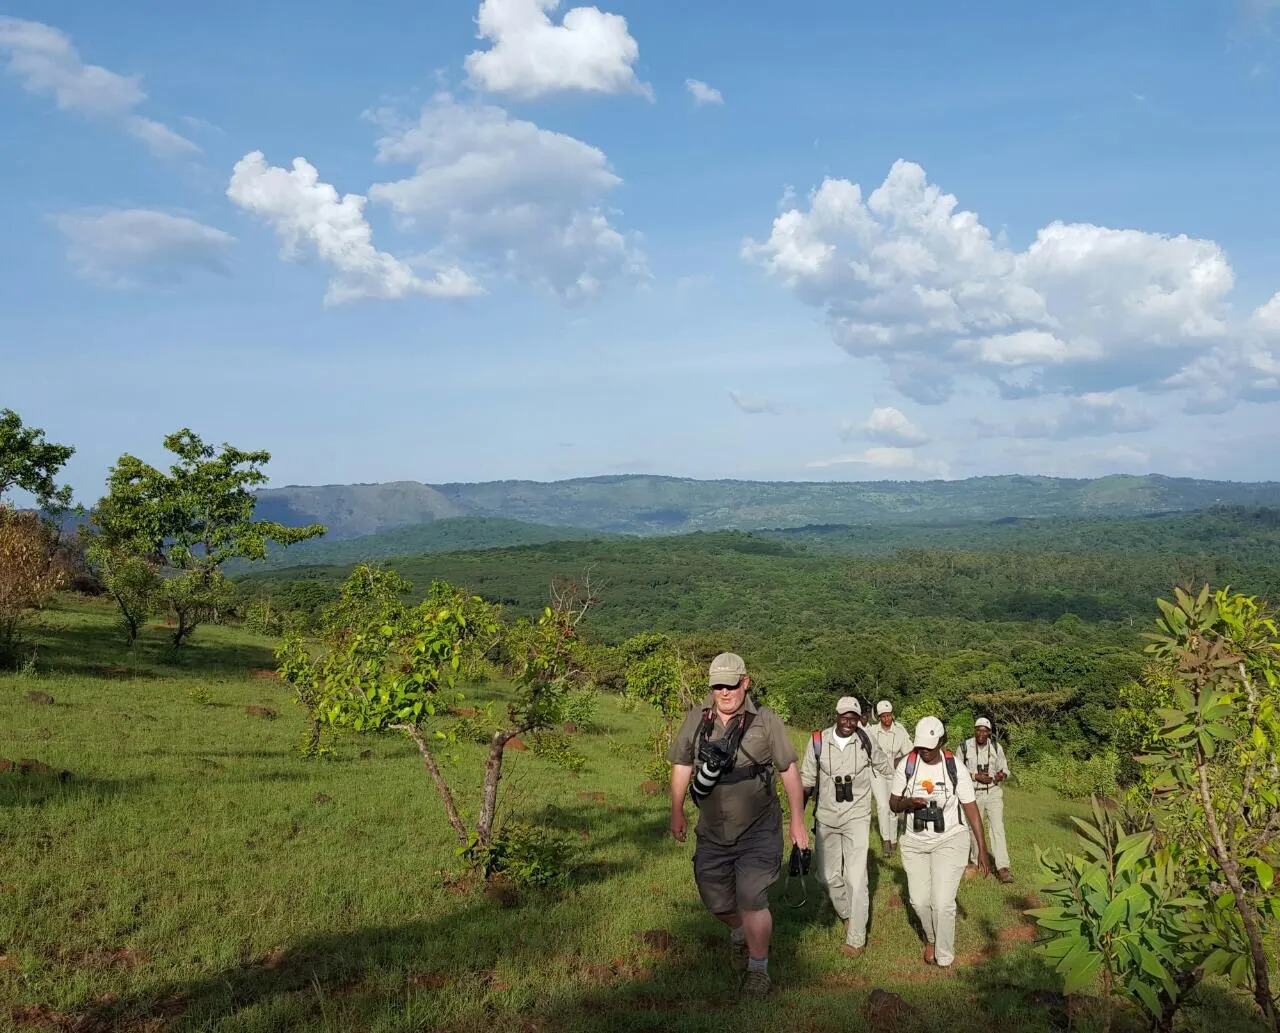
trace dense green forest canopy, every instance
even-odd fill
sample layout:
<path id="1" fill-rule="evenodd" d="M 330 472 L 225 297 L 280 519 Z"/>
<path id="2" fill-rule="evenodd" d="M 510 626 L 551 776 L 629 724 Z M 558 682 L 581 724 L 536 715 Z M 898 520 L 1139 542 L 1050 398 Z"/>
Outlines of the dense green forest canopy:
<path id="1" fill-rule="evenodd" d="M 589 573 L 603 601 L 591 613 L 592 634 L 604 644 L 617 644 L 639 634 L 666 633 L 697 657 L 730 647 L 748 656 L 762 690 L 784 689 L 795 713 L 806 722 L 822 720 L 831 695 L 845 691 L 934 705 L 950 714 L 970 714 L 975 698 L 1030 693 L 1056 698 L 1052 748 L 1085 751 L 1110 746 L 1117 695 L 1141 671 L 1141 633 L 1149 627 L 1153 600 L 1174 584 L 1229 584 L 1272 598 L 1280 587 L 1280 510 L 1221 508 L 1207 512 L 1147 518 L 1002 522 L 925 528 L 820 527 L 751 534 L 729 531 L 651 538 L 552 542 L 538 545 L 396 558 L 386 562 L 424 593 L 435 579 L 461 585 L 519 615 L 539 610 L 555 577 Z M 249 576 L 240 583 L 246 597 L 266 598 L 305 621 L 334 597 L 348 566 L 300 566 Z M 1025 750 L 1050 750 L 1046 742 L 1020 744 Z"/>

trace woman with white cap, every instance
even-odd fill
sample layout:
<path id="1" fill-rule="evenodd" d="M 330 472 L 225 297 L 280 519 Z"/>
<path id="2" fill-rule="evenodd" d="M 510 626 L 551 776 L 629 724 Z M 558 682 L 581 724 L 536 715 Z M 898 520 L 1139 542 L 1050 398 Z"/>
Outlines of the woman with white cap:
<path id="1" fill-rule="evenodd" d="M 901 846 L 902 865 L 908 881 L 908 894 L 925 936 L 924 962 L 947 968 L 955 961 L 956 894 L 968 860 L 971 827 L 979 845 L 978 869 L 988 875 L 990 867 L 981 820 L 969 771 L 944 749 L 945 727 L 937 717 L 923 717 L 914 730 L 914 747 L 895 772 L 890 804 L 894 812 L 907 815 Z"/>
<path id="2" fill-rule="evenodd" d="M 980 716 L 975 722 L 975 734 L 961 745 L 961 757 L 975 784 L 977 803 L 989 840 L 998 879 L 1002 883 L 1013 883 L 1003 818 L 1003 785 L 1010 773 L 1005 753 L 1001 745 L 993 738 L 991 720 Z M 970 868 L 977 866 L 978 846 L 976 840 L 971 843 L 970 856 Z"/>
<path id="3" fill-rule="evenodd" d="M 882 699 L 875 706 L 876 723 L 867 729 L 872 740 L 896 767 L 912 748 L 911 738 L 905 727 L 895 720 L 892 702 Z M 891 856 L 899 834 L 899 816 L 892 812 L 889 805 L 892 785 L 892 775 L 874 774 L 872 784 L 872 791 L 876 803 L 878 828 L 882 844 L 882 856 L 886 858 Z"/>

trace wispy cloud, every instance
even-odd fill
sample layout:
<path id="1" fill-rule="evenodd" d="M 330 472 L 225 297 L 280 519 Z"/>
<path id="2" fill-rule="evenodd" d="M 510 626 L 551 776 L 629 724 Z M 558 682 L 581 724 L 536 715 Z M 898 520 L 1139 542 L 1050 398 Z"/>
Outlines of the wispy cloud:
<path id="1" fill-rule="evenodd" d="M 100 66 L 85 63 L 65 33 L 44 23 L 0 16 L 0 52 L 8 56 L 7 71 L 19 79 L 28 92 L 53 97 L 59 109 L 114 123 L 143 143 L 154 154 L 165 157 L 196 153 L 199 147 L 163 124 L 135 112 L 147 98 L 137 76 L 123 76 Z"/>
<path id="2" fill-rule="evenodd" d="M 685 84 L 696 105 L 720 105 L 724 104 L 724 98 L 719 90 L 702 81 L 690 78 L 686 80 Z"/>
<path id="3" fill-rule="evenodd" d="M 772 401 L 764 398 L 742 394 L 730 388 L 727 393 L 731 401 L 740 411 L 752 415 L 759 415 L 764 414 L 777 415 L 781 414 L 778 408 Z"/>

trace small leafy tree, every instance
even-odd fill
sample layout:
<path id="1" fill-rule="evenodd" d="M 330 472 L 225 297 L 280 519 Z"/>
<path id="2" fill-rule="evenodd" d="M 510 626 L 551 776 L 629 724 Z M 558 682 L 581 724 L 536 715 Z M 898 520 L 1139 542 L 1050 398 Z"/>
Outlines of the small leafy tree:
<path id="1" fill-rule="evenodd" d="M 70 446 L 46 442 L 43 429 L 25 426 L 17 413 L 7 408 L 0 410 L 0 499 L 12 488 L 16 487 L 31 494 L 42 511 L 58 512 L 66 510 L 71 501 L 71 487 L 56 484 L 56 477 L 76 450 Z"/>
<path id="2" fill-rule="evenodd" d="M 535 620 L 504 627 L 497 607 L 442 583 L 435 583 L 423 603 L 408 607 L 399 598 L 407 583 L 393 573 L 360 566 L 350 575 L 341 599 L 325 619 L 330 630 L 315 657 L 297 635 L 289 636 L 279 652 L 281 673 L 320 723 L 361 733 L 399 732 L 415 743 L 463 852 L 488 871 L 495 860 L 490 856 L 505 748 L 517 736 L 554 726 L 563 719 L 563 704 L 584 679 L 577 626 L 594 601 L 587 585 L 559 585 L 553 592 L 554 602 Z M 506 654 L 516 684 L 500 727 L 491 733 L 475 826 L 468 828 L 436 755 L 456 742 L 452 728 L 444 723 L 449 709 L 463 698 L 454 690 L 458 674 L 475 657 L 489 654 L 500 646 Z"/>
<path id="3" fill-rule="evenodd" d="M 32 513 L 21 513 L 0 505 L 0 661 L 10 665 L 15 659 L 23 622 L 62 584 L 62 572 L 54 562 L 56 531 Z"/>
<path id="4" fill-rule="evenodd" d="M 670 769 L 666 755 L 679 721 L 687 709 L 695 705 L 705 692 L 701 687 L 700 668 L 668 636 L 660 634 L 641 634 L 627 640 L 617 647 L 623 663 L 625 691 L 627 698 L 650 704 L 658 711 L 662 722 L 648 740 L 651 755 L 644 774 L 652 779 L 662 781 L 668 777 Z"/>
<path id="5" fill-rule="evenodd" d="M 234 557 L 252 560 L 265 558 L 268 541 L 285 546 L 325 534 L 322 525 L 291 528 L 272 521 L 253 520 L 256 499 L 252 490 L 268 480 L 262 469 L 272 458 L 267 451 L 244 451 L 225 444 L 217 450 L 187 428 L 166 437 L 163 445 L 178 458 L 167 474 L 126 453 L 109 472 L 108 495 L 99 502 L 94 517 L 101 546 L 113 552 L 145 558 L 171 571 L 159 592 L 177 619 L 172 644 L 180 648 L 199 624 L 215 618 L 231 601 L 232 587 L 221 573 L 222 564 Z"/>
<path id="6" fill-rule="evenodd" d="M 1280 1007 L 1272 994 L 1266 945 L 1269 928 L 1280 920 L 1275 871 L 1280 864 L 1280 640 L 1275 613 L 1257 599 L 1225 590 L 1212 592 L 1207 585 L 1195 596 L 1178 588 L 1173 601 L 1157 600 L 1162 614 L 1147 650 L 1159 665 L 1152 674 L 1172 687 L 1172 701 L 1156 712 L 1163 725 L 1150 748 L 1135 759 L 1153 770 L 1151 785 L 1153 809 L 1162 830 L 1200 855 L 1203 889 L 1214 901 L 1211 913 L 1217 944 L 1204 963 L 1208 972 L 1225 972 L 1235 984 L 1249 987 L 1265 1020 L 1280 1033 Z"/>
<path id="7" fill-rule="evenodd" d="M 1153 1030 L 1171 1031 L 1177 1011 L 1201 977 L 1200 967 L 1208 953 L 1199 915 L 1205 901 L 1187 893 L 1176 848 L 1156 847 L 1151 828 L 1128 831 L 1134 824 L 1093 801 L 1093 822 L 1074 818 L 1082 854 L 1058 850 L 1040 854 L 1040 863 L 1050 879 L 1043 892 L 1054 903 L 1027 912 L 1049 936 L 1039 948 L 1063 977 L 1067 994 L 1080 993 L 1100 978 L 1107 1004 L 1107 1028 L 1112 1024 L 1114 996 L 1125 995 L 1144 1012 Z"/>
<path id="8" fill-rule="evenodd" d="M 116 603 L 120 612 L 120 618 L 127 642 L 131 645 L 136 641 L 144 624 L 156 607 L 163 585 L 163 581 L 153 561 L 123 550 L 110 548 L 96 539 L 87 550 L 88 561 L 99 582 Z"/>

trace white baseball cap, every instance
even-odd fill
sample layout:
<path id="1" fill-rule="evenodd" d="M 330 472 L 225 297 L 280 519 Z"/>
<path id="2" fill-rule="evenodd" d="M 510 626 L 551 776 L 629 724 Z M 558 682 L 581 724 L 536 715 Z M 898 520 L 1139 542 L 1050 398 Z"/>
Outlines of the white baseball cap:
<path id="1" fill-rule="evenodd" d="M 921 719 L 916 725 L 914 735 L 914 745 L 919 748 L 932 749 L 936 747 L 945 735 L 945 726 L 938 718 L 930 716 Z"/>
<path id="2" fill-rule="evenodd" d="M 847 696 L 839 699 L 836 705 L 836 714 L 839 715 L 851 712 L 861 715 L 861 709 L 858 701 L 855 697 Z"/>
<path id="3" fill-rule="evenodd" d="M 984 717 L 980 717 L 975 722 L 975 728 L 985 728 L 990 730 L 992 727 L 990 720 Z"/>
<path id="4" fill-rule="evenodd" d="M 878 717 L 886 713 L 893 713 L 893 707 L 891 702 L 887 700 L 880 700 L 875 707 L 875 715 Z"/>

